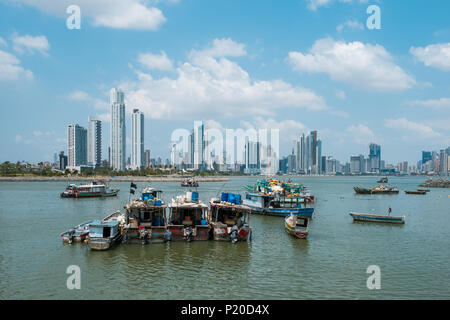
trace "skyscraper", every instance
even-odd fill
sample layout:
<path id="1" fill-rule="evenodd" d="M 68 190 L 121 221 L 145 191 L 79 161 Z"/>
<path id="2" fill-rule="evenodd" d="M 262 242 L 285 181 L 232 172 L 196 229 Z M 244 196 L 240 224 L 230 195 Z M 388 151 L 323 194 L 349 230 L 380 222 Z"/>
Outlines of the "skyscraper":
<path id="1" fill-rule="evenodd" d="M 121 90 L 113 87 L 110 91 L 111 119 L 110 130 L 111 159 L 110 167 L 114 170 L 121 171 L 125 170 L 126 160 L 126 138 L 125 115 L 125 111 L 124 94 Z"/>
<path id="2" fill-rule="evenodd" d="M 204 164 L 204 126 L 202 121 L 195 121 L 194 124 L 194 133 L 193 137 L 194 147 L 194 153 L 193 151 L 194 157 L 194 169 L 202 169 Z"/>
<path id="3" fill-rule="evenodd" d="M 150 151 L 148 148 L 147 151 L 146 149 L 144 153 L 145 161 L 145 168 L 149 168 L 151 163 L 150 162 Z"/>
<path id="4" fill-rule="evenodd" d="M 102 152 L 101 148 L 102 140 L 102 132 L 101 121 L 88 118 L 88 141 L 87 160 L 89 165 L 97 167 L 97 166 L 101 166 L 102 158 Z"/>
<path id="5" fill-rule="evenodd" d="M 132 123 L 131 125 L 132 129 L 131 142 L 132 146 L 131 147 L 131 165 L 132 169 L 138 169 L 145 166 L 144 165 L 144 114 L 137 109 L 134 109 L 132 115 Z"/>
<path id="6" fill-rule="evenodd" d="M 87 164 L 87 130 L 77 124 L 72 124 L 68 126 L 68 166 L 78 166 Z"/>
<path id="7" fill-rule="evenodd" d="M 369 166 L 368 170 L 371 172 L 379 172 L 381 168 L 381 147 L 375 143 L 371 143 L 369 146 Z"/>

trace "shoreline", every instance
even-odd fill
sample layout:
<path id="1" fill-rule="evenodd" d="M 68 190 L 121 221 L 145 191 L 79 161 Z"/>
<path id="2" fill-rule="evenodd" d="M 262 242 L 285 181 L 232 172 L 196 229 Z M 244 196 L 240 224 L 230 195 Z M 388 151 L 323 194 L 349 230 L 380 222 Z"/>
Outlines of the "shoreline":
<path id="1" fill-rule="evenodd" d="M 54 177 L 34 176 L 16 176 L 14 177 L 0 177 L 0 182 L 33 182 L 70 181 L 92 181 L 99 180 L 97 181 L 116 182 L 180 182 L 184 181 L 187 177 L 156 176 L 112 176 L 114 177 L 106 176 L 100 176 L 80 177 L 76 176 L 74 177 L 58 176 Z M 229 181 L 229 177 L 224 176 L 212 177 L 193 177 L 196 181 L 201 182 L 222 182 Z"/>

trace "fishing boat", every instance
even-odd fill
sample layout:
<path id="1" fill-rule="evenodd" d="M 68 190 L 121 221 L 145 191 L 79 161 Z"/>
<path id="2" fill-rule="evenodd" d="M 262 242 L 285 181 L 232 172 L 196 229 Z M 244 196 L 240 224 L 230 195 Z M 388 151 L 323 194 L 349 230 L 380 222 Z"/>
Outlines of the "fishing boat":
<path id="1" fill-rule="evenodd" d="M 89 221 L 78 225 L 60 234 L 61 237 L 63 241 L 63 243 L 67 243 L 71 244 L 73 242 L 82 242 L 86 239 L 89 234 L 89 224 L 93 222 L 94 221 Z"/>
<path id="2" fill-rule="evenodd" d="M 89 247 L 93 250 L 106 250 L 110 248 L 121 241 L 123 235 L 122 228 L 125 222 L 125 216 L 119 211 L 117 211 L 100 220 L 95 220 L 89 224 L 89 234 L 87 238 L 87 243 Z"/>
<path id="3" fill-rule="evenodd" d="M 80 185 L 70 184 L 66 185 L 65 191 L 59 195 L 63 198 L 76 198 L 97 197 L 108 197 L 117 196 L 119 189 L 111 189 L 104 183 L 99 183 L 94 181 L 89 184 Z"/>
<path id="4" fill-rule="evenodd" d="M 315 209 L 306 205 L 312 203 L 314 198 L 310 194 L 309 190 L 307 190 L 305 186 L 296 184 L 280 182 L 279 180 L 272 179 L 270 180 L 262 180 L 257 182 L 253 189 L 253 192 L 247 192 L 243 204 L 251 208 L 252 213 L 277 216 L 288 216 L 292 214 L 297 215 L 312 217 Z"/>
<path id="5" fill-rule="evenodd" d="M 376 182 L 378 183 L 388 183 L 388 178 L 386 177 L 385 177 L 381 178 L 381 179 Z"/>
<path id="6" fill-rule="evenodd" d="M 417 189 L 417 191 L 421 191 L 430 192 L 430 189 Z"/>
<path id="7" fill-rule="evenodd" d="M 311 218 L 307 217 L 292 215 L 292 214 L 285 218 L 285 229 L 287 233 L 297 238 L 302 239 L 306 239 L 309 233 L 309 225 L 310 219 Z"/>
<path id="8" fill-rule="evenodd" d="M 208 210 L 208 206 L 199 200 L 197 192 L 185 192 L 187 194 L 179 195 L 172 199 L 168 206 L 169 210 L 169 216 L 167 228 L 167 240 L 176 241 L 188 241 L 188 242 L 196 240 L 198 241 L 209 240 L 210 227 L 210 218 Z"/>
<path id="9" fill-rule="evenodd" d="M 247 241 L 251 240 L 251 228 L 249 225 L 249 214 L 250 208 L 241 203 L 241 194 L 226 193 L 222 193 L 220 198 L 213 198 L 210 200 L 211 216 L 211 230 L 213 239 L 217 241 L 229 241 L 233 242 L 242 241 Z"/>
<path id="10" fill-rule="evenodd" d="M 405 222 L 405 216 L 399 216 L 381 215 L 365 213 L 360 213 L 350 212 L 350 215 L 353 219 L 353 221 L 374 222 L 385 223 L 389 223 L 404 224 Z"/>
<path id="11" fill-rule="evenodd" d="M 355 193 L 360 194 L 398 194 L 399 192 L 399 190 L 398 189 L 394 187 L 382 186 L 376 186 L 375 188 L 369 189 L 358 187 L 354 187 L 354 189 Z"/>
<path id="12" fill-rule="evenodd" d="M 426 191 L 422 191 L 416 190 L 418 191 L 405 191 L 405 194 L 409 194 L 420 195 L 424 195 L 428 192 Z"/>
<path id="13" fill-rule="evenodd" d="M 181 186 L 184 187 L 191 187 L 195 188 L 199 186 L 198 182 L 192 179 L 184 179 L 186 180 L 182 181 Z"/>
<path id="14" fill-rule="evenodd" d="M 125 243 L 137 243 L 146 244 L 151 243 L 164 242 L 167 229 L 165 212 L 167 207 L 161 197 L 162 191 L 151 187 L 144 187 L 139 198 L 129 202 L 125 205 L 126 215 L 126 222 L 123 230 L 124 236 L 122 242 Z"/>

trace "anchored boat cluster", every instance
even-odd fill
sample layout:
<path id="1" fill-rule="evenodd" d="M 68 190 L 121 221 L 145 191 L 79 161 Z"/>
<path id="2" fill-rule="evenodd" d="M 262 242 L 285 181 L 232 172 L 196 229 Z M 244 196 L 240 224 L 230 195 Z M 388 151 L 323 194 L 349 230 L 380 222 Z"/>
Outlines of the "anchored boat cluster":
<path id="1" fill-rule="evenodd" d="M 92 250 L 105 250 L 119 243 L 130 243 L 147 244 L 172 241 L 203 241 L 210 240 L 235 242 L 240 241 L 250 241 L 252 237 L 252 229 L 249 222 L 250 213 L 267 215 L 286 216 L 285 228 L 288 233 L 298 238 L 306 238 L 309 232 L 309 223 L 315 209 L 307 206 L 315 202 L 306 186 L 277 180 L 260 180 L 253 186 L 247 186 L 250 192 L 246 193 L 245 200 L 239 194 L 222 192 L 220 197 L 211 198 L 208 205 L 199 200 L 199 195 L 197 191 L 189 191 L 172 199 L 167 206 L 162 197 L 162 190 L 151 187 L 144 188 L 138 198 L 130 201 L 124 207 L 124 212 L 117 211 L 101 220 L 87 221 L 61 234 L 64 243 L 86 242 Z M 132 183 L 132 189 L 137 187 Z"/>

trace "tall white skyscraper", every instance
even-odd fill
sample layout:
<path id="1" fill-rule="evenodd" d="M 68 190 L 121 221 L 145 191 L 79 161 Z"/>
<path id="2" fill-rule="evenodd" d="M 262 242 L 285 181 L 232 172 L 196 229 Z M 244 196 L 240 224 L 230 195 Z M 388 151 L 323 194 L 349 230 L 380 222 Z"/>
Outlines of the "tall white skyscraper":
<path id="1" fill-rule="evenodd" d="M 101 121 L 88 118 L 88 139 L 87 160 L 89 165 L 97 167 L 101 165 L 102 157 L 102 146 L 101 148 L 102 140 L 102 130 Z"/>
<path id="2" fill-rule="evenodd" d="M 132 127 L 131 142 L 132 146 L 131 147 L 131 165 L 132 169 L 138 169 L 144 166 L 144 114 L 137 109 L 134 109 L 132 115 L 132 122 L 131 129 Z"/>
<path id="3" fill-rule="evenodd" d="M 68 166 L 72 166 L 87 165 L 87 130 L 77 124 L 72 124 L 68 126 Z"/>
<path id="4" fill-rule="evenodd" d="M 125 170 L 126 160 L 126 138 L 125 115 L 125 111 L 124 94 L 121 90 L 113 87 L 110 91 L 111 119 L 110 130 L 111 159 L 110 165 L 113 170 L 121 171 Z"/>
<path id="5" fill-rule="evenodd" d="M 194 154 L 193 152 L 194 158 L 194 169 L 200 169 L 203 167 L 204 161 L 204 126 L 202 121 L 195 121 L 194 124 Z"/>

